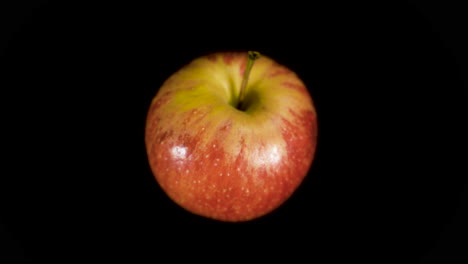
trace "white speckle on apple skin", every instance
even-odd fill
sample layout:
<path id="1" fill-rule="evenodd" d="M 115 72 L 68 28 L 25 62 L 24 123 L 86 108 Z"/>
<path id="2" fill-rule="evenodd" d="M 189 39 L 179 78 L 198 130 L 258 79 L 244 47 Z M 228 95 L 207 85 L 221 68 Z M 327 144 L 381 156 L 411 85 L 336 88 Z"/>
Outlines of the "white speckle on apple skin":
<path id="1" fill-rule="evenodd" d="M 239 213 L 240 209 L 240 206 L 236 205 L 234 206 L 233 207 L 234 211 L 237 213 Z"/>

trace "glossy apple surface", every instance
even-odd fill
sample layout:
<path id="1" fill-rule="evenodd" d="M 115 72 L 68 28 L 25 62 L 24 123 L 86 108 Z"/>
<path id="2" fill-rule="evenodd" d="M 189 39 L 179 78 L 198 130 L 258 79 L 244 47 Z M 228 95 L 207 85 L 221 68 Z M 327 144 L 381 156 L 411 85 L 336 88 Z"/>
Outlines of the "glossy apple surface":
<path id="1" fill-rule="evenodd" d="M 317 131 L 316 112 L 310 95 L 304 84 L 295 73 L 264 55 L 254 62 L 248 82 L 244 103 L 241 109 L 237 109 L 240 88 L 247 62 L 247 53 L 235 53 L 225 52 L 204 56 L 194 60 L 167 79 L 151 103 L 147 118 L 145 140 L 150 167 L 158 183 L 172 200 L 190 212 L 210 218 L 225 221 L 246 221 L 265 215 L 278 207 L 289 198 L 305 177 L 312 163 L 316 147 Z"/>

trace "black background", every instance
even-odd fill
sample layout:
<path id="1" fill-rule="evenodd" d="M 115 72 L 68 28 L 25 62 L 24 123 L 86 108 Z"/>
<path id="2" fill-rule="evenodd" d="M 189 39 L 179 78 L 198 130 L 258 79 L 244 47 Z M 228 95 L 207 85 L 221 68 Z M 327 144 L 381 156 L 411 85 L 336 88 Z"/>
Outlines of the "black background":
<path id="1" fill-rule="evenodd" d="M 100 258 L 157 260 L 167 255 L 175 259 L 188 257 L 203 260 L 297 259 L 310 260 L 371 259 L 375 260 L 402 259 L 425 261 L 444 259 L 467 260 L 467 238 L 466 169 L 461 163 L 466 160 L 466 74 L 466 33 L 460 7 L 428 1 L 414 2 L 394 1 L 390 4 L 362 3 L 298 4 L 293 2 L 263 5 L 231 3 L 213 5 L 176 3 L 147 6 L 134 4 L 86 4 L 76 5 L 37 1 L 2 5 L 1 41 L 3 142 L 7 157 L 2 175 L 0 223 L 2 258 L 22 260 Z M 158 88 L 167 77 L 192 59 L 209 51 L 232 50 L 257 50 L 292 68 L 306 83 L 314 99 L 319 119 L 319 140 L 316 158 L 307 178 L 290 200 L 273 213 L 251 222 L 232 224 L 208 220 L 188 213 L 170 201 L 155 182 L 148 165 L 143 138 L 146 112 Z"/>

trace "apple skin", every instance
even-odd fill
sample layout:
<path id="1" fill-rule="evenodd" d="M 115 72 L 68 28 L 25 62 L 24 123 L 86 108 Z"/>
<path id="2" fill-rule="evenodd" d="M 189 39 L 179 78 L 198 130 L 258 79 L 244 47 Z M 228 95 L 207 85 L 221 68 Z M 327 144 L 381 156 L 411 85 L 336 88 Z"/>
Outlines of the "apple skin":
<path id="1" fill-rule="evenodd" d="M 235 52 L 220 52 L 197 58 L 174 74 L 166 80 L 151 103 L 148 113 L 145 134 L 145 141 L 150 167 L 158 183 L 168 196 L 177 204 L 192 213 L 217 220 L 233 222 L 251 220 L 264 215 L 277 208 L 290 197 L 306 176 L 314 157 L 317 139 L 317 122 L 315 108 L 311 97 L 304 84 L 294 72 L 263 55 L 254 63 L 247 86 L 244 110 L 236 109 L 241 84 L 247 61 L 247 53 Z"/>

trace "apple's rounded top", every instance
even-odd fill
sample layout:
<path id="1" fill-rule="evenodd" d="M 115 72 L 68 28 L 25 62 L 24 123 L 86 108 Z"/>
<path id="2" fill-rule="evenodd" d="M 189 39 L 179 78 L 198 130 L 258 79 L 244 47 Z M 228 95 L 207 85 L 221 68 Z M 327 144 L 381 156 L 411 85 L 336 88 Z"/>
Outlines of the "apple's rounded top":
<path id="1" fill-rule="evenodd" d="M 160 94 L 169 91 L 177 92 L 180 91 L 193 92 L 196 86 L 198 91 L 203 91 L 215 97 L 220 102 L 227 103 L 237 109 L 241 93 L 242 84 L 248 63 L 249 56 L 256 59 L 248 77 L 248 82 L 246 86 L 245 97 L 247 105 L 241 110 L 246 111 L 253 110 L 256 104 L 249 104 L 257 97 L 265 98 L 263 107 L 277 109 L 279 105 L 272 104 L 279 100 L 288 102 L 298 100 L 303 101 L 298 105 L 310 105 L 309 109 L 315 112 L 315 110 L 312 106 L 312 100 L 305 85 L 299 77 L 292 71 L 286 67 L 279 64 L 269 57 L 257 52 L 214 52 L 195 59 L 173 75 L 164 83 L 159 92 Z M 196 104 L 195 100 L 189 104 Z M 290 103 L 297 106 L 297 102 Z"/>

